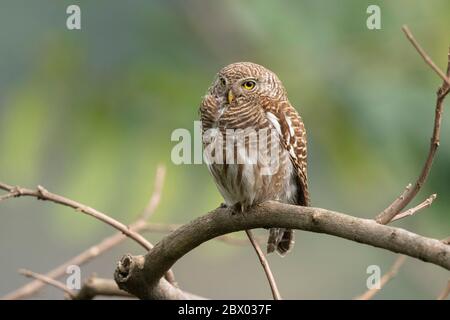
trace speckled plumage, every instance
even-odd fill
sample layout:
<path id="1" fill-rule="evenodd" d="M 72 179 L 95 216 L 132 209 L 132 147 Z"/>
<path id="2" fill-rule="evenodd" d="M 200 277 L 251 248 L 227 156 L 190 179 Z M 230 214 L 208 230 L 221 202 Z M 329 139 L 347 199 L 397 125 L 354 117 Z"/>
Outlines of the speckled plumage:
<path id="1" fill-rule="evenodd" d="M 227 66 L 220 70 L 202 101 L 200 109 L 205 152 L 215 144 L 220 146 L 223 162 L 215 161 L 219 151 L 211 152 L 208 167 L 227 206 L 238 206 L 243 210 L 261 202 L 272 200 L 305 206 L 309 206 L 309 196 L 307 182 L 307 142 L 305 128 L 301 118 L 289 102 L 286 91 L 281 82 L 275 74 L 262 66 L 248 62 L 239 62 Z M 267 249 L 269 253 L 276 250 L 283 256 L 293 245 L 293 230 L 271 228 Z M 233 145 L 227 144 L 227 138 L 231 136 L 230 130 L 240 130 L 245 132 L 253 130 L 259 134 L 256 141 L 248 137 L 242 140 L 242 145 L 236 144 L 236 137 Z M 239 152 L 239 145 L 248 153 L 252 147 L 266 147 L 269 153 L 258 152 L 256 161 L 252 162 L 248 156 Z M 267 175 L 268 161 L 272 161 L 274 169 Z M 245 88 L 249 81 L 255 83 L 252 89 Z"/>

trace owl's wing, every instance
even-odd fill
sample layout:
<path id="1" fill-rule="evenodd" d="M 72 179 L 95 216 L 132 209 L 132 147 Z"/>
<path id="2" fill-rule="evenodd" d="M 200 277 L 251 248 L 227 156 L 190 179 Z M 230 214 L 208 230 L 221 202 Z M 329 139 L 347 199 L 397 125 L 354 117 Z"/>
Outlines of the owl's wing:
<path id="1" fill-rule="evenodd" d="M 278 130 L 283 146 L 289 153 L 291 161 L 297 174 L 298 195 L 297 197 L 299 205 L 306 206 L 310 206 L 310 200 L 307 179 L 307 140 L 305 127 L 302 119 L 293 106 L 287 101 L 282 101 L 275 105 L 272 103 L 265 108 L 267 118 L 274 126 Z"/>
<path id="2" fill-rule="evenodd" d="M 201 122 L 202 130 L 202 134 L 204 134 L 206 130 L 211 128 L 212 127 L 217 115 L 217 106 L 216 101 L 212 95 L 205 95 L 202 101 L 199 109 L 199 113 Z"/>

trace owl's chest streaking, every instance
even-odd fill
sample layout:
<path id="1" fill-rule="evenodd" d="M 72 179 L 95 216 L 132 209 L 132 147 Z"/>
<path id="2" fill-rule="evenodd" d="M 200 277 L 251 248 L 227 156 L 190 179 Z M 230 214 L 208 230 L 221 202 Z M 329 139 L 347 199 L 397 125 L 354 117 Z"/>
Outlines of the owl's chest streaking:
<path id="1" fill-rule="evenodd" d="M 288 203 L 296 203 L 297 191 L 296 174 L 288 153 L 281 142 L 279 133 L 263 110 L 250 105 L 240 105 L 238 109 L 232 105 L 224 106 L 216 101 L 212 101 L 208 106 L 208 98 L 205 98 L 206 107 L 201 109 L 203 138 L 206 161 L 209 169 L 220 192 L 229 206 L 239 203 L 244 208 L 269 200 L 275 200 Z"/>

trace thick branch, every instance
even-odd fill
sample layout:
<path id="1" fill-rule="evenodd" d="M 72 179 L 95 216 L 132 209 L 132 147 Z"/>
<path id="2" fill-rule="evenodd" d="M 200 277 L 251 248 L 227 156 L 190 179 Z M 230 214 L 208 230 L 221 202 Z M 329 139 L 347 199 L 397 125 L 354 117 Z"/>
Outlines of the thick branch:
<path id="1" fill-rule="evenodd" d="M 258 206 L 244 215 L 232 215 L 227 209 L 219 208 L 206 215 L 196 219 L 173 232 L 164 238 L 150 251 L 144 256 L 133 257 L 127 256 L 128 263 L 116 269 L 115 279 L 121 289 L 125 290 L 142 299 L 152 299 L 161 297 L 155 290 L 161 290 L 161 277 L 178 259 L 204 242 L 221 235 L 232 232 L 249 229 L 274 227 L 295 229 L 328 234 L 377 247 L 416 258 L 441 266 L 450 271 L 450 247 L 439 240 L 427 238 L 402 229 L 379 224 L 372 220 L 358 218 L 324 209 L 289 205 L 270 201 Z M 138 259 L 139 264 L 135 263 Z"/>
<path id="2" fill-rule="evenodd" d="M 182 226 L 182 224 L 174 224 L 156 223 L 152 222 L 147 224 L 139 231 L 143 233 L 148 231 L 150 232 L 167 233 L 172 232 Z M 252 243 L 249 243 L 248 239 L 240 238 L 232 235 L 226 234 L 213 239 L 214 240 L 225 243 L 230 245 L 241 246 L 247 246 Z M 265 241 L 265 238 L 261 236 L 257 236 L 253 235 L 254 239 L 259 243 Z"/>
<path id="3" fill-rule="evenodd" d="M 118 263 L 114 276 L 119 287 L 120 288 L 142 299 L 167 300 L 205 300 L 206 298 L 186 292 L 172 285 L 166 279 L 161 278 L 157 285 L 153 286 L 150 293 L 145 282 L 141 282 L 144 277 L 143 273 L 146 272 L 144 268 L 144 263 L 145 261 L 144 256 L 138 256 L 124 255 Z M 127 290 L 119 284 L 127 278 L 130 273 L 131 269 L 137 277 L 126 285 Z M 123 279 L 119 283 L 117 279 Z"/>

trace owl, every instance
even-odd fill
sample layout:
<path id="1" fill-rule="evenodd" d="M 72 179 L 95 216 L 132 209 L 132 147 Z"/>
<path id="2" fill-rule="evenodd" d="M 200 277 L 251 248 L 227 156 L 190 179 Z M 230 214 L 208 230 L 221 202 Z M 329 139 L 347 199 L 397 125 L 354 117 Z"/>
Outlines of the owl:
<path id="1" fill-rule="evenodd" d="M 307 181 L 307 141 L 305 127 L 300 116 L 290 103 L 285 89 L 275 73 L 258 64 L 247 62 L 237 62 L 229 65 L 220 70 L 202 100 L 199 111 L 201 120 L 204 154 L 204 158 L 218 188 L 225 201 L 226 206 L 231 207 L 234 212 L 240 211 L 244 212 L 253 206 L 268 200 L 272 200 L 295 205 L 308 206 L 310 202 Z M 282 257 L 292 248 L 294 241 L 293 229 L 270 228 L 267 246 L 267 253 L 277 251 Z"/>

